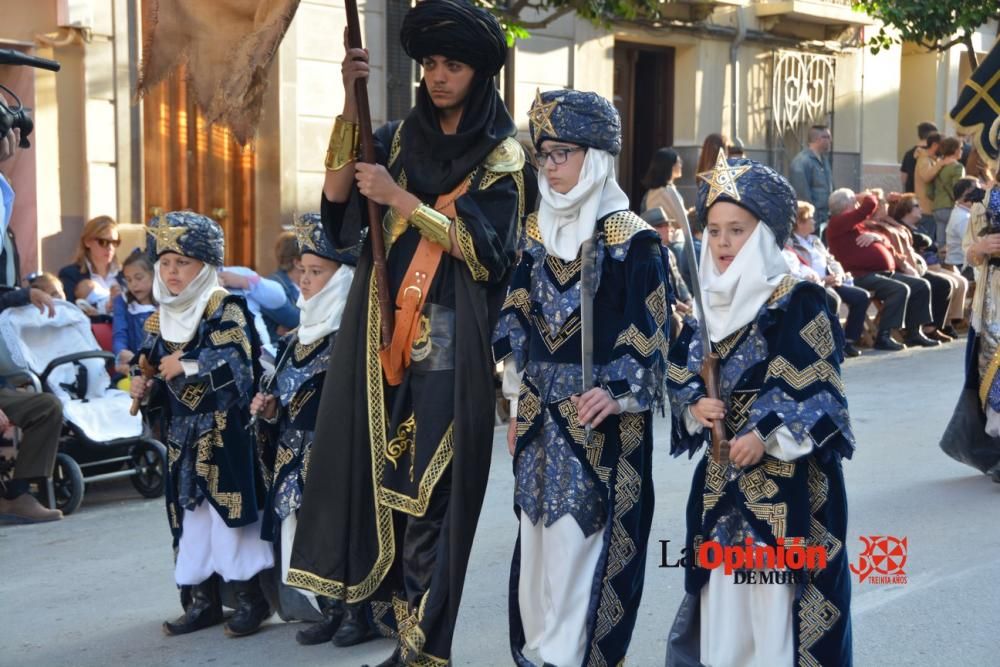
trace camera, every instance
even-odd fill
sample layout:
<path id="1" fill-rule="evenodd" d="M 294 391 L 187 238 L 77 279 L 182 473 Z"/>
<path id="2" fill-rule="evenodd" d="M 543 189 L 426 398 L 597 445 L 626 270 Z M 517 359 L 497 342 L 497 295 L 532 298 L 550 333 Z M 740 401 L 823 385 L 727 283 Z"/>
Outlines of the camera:
<path id="1" fill-rule="evenodd" d="M 20 129 L 20 134 L 19 148 L 30 148 L 28 137 L 33 129 L 33 121 L 30 114 L 30 110 L 22 105 L 20 99 L 8 88 L 0 83 L 0 87 L 4 92 L 6 97 L 14 100 L 15 106 L 12 107 L 0 101 L 0 137 L 4 136 L 13 129 Z"/>

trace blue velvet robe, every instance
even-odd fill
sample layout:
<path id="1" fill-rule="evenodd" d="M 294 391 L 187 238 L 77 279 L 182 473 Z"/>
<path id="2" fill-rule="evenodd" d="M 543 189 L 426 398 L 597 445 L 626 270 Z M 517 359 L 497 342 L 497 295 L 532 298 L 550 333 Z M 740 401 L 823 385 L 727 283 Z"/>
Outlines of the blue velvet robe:
<path id="1" fill-rule="evenodd" d="M 630 211 L 620 211 L 598 221 L 596 232 L 598 286 L 594 302 L 594 376 L 587 385 L 605 387 L 615 398 L 632 397 L 642 410 L 609 416 L 586 441 L 570 396 L 582 392 L 580 317 L 580 259 L 568 263 L 545 253 L 534 213 L 527 220 L 521 253 L 492 342 L 497 362 L 513 354 L 518 369 L 524 371 L 518 400 L 515 511 L 547 525 L 570 513 L 586 535 L 603 531 L 602 553 L 595 572 L 579 574 L 592 580 L 584 664 L 619 664 L 628 649 L 642 591 L 646 551 L 654 504 L 651 474 L 652 444 L 652 407 L 661 402 L 669 319 L 669 289 L 664 252 L 656 232 Z M 512 654 L 517 665 L 531 665 L 522 653 L 525 641 L 518 599 L 521 542 L 518 538 L 511 569 L 509 615 Z"/>
<path id="2" fill-rule="evenodd" d="M 793 614 L 795 648 L 798 665 L 851 665 L 850 582 L 846 544 L 847 502 L 840 459 L 853 455 L 854 443 L 840 371 L 844 338 L 838 320 L 828 312 L 824 290 L 820 286 L 786 276 L 753 321 L 713 346 L 720 357 L 721 396 L 727 407 L 725 430 L 729 439 L 754 431 L 765 441 L 777 428 L 786 427 L 800 444 L 811 440 L 813 452 L 788 463 L 766 454 L 758 464 L 743 469 L 731 480 L 724 467 L 712 460 L 708 446 L 694 473 L 687 511 L 685 588 L 688 596 L 682 606 L 668 646 L 668 665 L 698 664 L 678 656 L 698 648 L 697 598 L 711 571 L 697 566 L 697 547 L 706 540 L 741 546 L 748 535 L 758 544 L 776 545 L 777 538 L 805 537 L 806 546 L 821 545 L 827 548 L 827 568 L 812 572 L 811 581 L 797 585 Z M 709 439 L 708 429 L 690 434 L 683 419 L 684 409 L 706 395 L 704 383 L 699 374 L 704 355 L 697 321 L 689 318 L 669 353 L 667 386 L 672 412 L 672 454 L 693 456 Z M 693 611 L 696 619 L 681 618 Z"/>

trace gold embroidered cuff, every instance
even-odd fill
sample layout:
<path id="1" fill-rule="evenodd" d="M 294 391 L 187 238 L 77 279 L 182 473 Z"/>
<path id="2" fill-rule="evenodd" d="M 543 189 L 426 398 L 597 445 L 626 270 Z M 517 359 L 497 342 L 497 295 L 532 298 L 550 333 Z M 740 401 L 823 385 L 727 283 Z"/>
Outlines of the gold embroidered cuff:
<path id="1" fill-rule="evenodd" d="M 447 216 L 426 205 L 420 204 L 409 219 L 410 223 L 416 227 L 427 239 L 440 245 L 449 253 L 452 247 L 450 234 L 450 230 L 453 223 Z"/>
<path id="2" fill-rule="evenodd" d="M 330 171 L 338 171 L 348 164 L 357 159 L 357 152 L 359 141 L 359 132 L 357 123 L 345 120 L 342 116 L 337 115 L 330 138 L 326 155 L 325 164 L 326 169 Z"/>

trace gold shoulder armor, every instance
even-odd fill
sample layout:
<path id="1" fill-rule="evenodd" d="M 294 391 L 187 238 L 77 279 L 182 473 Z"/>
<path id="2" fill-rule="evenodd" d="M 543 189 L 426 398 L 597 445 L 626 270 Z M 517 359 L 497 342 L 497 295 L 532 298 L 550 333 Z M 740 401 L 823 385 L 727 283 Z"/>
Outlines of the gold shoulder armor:
<path id="1" fill-rule="evenodd" d="M 160 331 L 160 314 L 158 310 L 150 314 L 150 315 L 146 320 L 143 327 L 146 332 L 153 335 L 159 335 Z"/>
<path id="2" fill-rule="evenodd" d="M 213 292 L 208 301 L 204 314 L 204 318 L 209 318 L 218 310 L 224 299 L 228 297 L 229 293 L 225 289 L 220 289 Z"/>
<path id="3" fill-rule="evenodd" d="M 608 245 L 619 245 L 626 242 L 639 232 L 645 230 L 652 230 L 651 226 L 630 210 L 616 212 L 609 216 L 604 223 L 605 238 Z"/>
<path id="4" fill-rule="evenodd" d="M 493 150 L 487 157 L 484 163 L 485 168 L 490 171 L 501 173 L 510 173 L 520 171 L 523 167 L 525 160 L 524 152 L 521 146 L 514 138 L 508 137 L 497 146 Z"/>
<path id="5" fill-rule="evenodd" d="M 533 212 L 527 216 L 524 234 L 530 239 L 538 243 L 543 243 L 541 236 L 537 218 L 537 212 Z"/>
<path id="6" fill-rule="evenodd" d="M 772 293 L 768 300 L 768 306 L 776 303 L 790 292 L 800 281 L 800 279 L 788 274 L 784 276 L 779 284 Z"/>

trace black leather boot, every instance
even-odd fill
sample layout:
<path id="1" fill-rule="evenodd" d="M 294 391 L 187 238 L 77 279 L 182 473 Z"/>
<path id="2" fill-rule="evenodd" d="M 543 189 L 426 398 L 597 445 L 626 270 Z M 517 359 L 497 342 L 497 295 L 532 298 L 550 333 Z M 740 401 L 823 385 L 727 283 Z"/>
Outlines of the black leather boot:
<path id="1" fill-rule="evenodd" d="M 224 629 L 226 634 L 231 637 L 238 637 L 252 634 L 256 632 L 264 620 L 271 616 L 272 610 L 263 595 L 257 575 L 246 581 L 231 581 L 234 589 L 237 607 L 234 613 L 227 622 Z"/>
<path id="2" fill-rule="evenodd" d="M 405 667 L 405 662 L 402 660 L 400 648 L 397 646 L 391 656 L 374 667 Z M 366 664 L 361 667 L 371 667 Z"/>
<path id="3" fill-rule="evenodd" d="M 223 621 L 223 613 L 216 580 L 213 576 L 198 585 L 186 587 L 189 600 L 184 614 L 173 621 L 167 621 L 163 623 L 162 628 L 164 633 L 169 636 L 186 634 L 218 624 Z"/>
<path id="4" fill-rule="evenodd" d="M 340 647 L 347 647 L 363 643 L 381 636 L 372 625 L 368 617 L 366 604 L 345 604 L 343 618 L 337 631 L 331 640 L 334 645 Z"/>
<path id="5" fill-rule="evenodd" d="M 296 641 L 302 645 L 313 645 L 327 642 L 331 640 L 340 626 L 344 615 L 344 606 L 342 601 L 318 595 L 317 599 L 323 616 L 323 620 L 316 622 L 297 632 Z"/>

